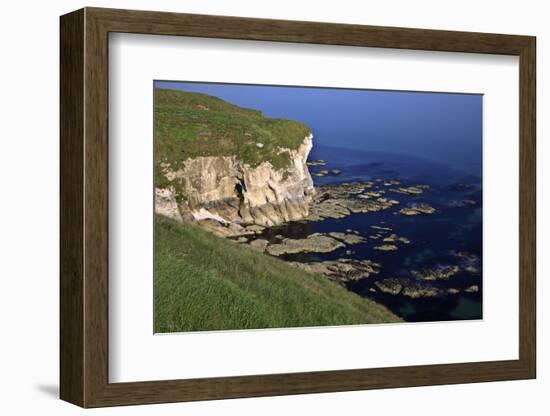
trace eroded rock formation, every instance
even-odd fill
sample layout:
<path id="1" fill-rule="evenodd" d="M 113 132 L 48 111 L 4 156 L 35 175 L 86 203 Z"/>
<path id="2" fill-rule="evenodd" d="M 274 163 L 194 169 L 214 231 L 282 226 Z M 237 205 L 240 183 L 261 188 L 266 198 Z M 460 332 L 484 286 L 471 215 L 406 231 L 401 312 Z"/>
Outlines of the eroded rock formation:
<path id="1" fill-rule="evenodd" d="M 294 220 L 301 220 L 309 215 L 309 207 L 314 191 L 313 182 L 306 164 L 307 158 L 312 147 L 312 135 L 308 135 L 297 150 L 280 149 L 281 154 L 287 152 L 290 160 L 288 166 L 277 170 L 268 160 L 254 167 L 244 164 L 234 156 L 200 157 L 189 159 L 183 162 L 183 168 L 176 171 L 171 170 L 169 166 L 163 166 L 163 173 L 170 182 L 177 184 L 173 189 L 181 189 L 182 196 L 178 200 L 180 215 L 190 214 L 195 220 L 213 219 L 222 223 L 253 224 L 271 226 Z M 167 193 L 167 189 L 157 189 L 157 202 L 157 211 L 165 216 L 167 211 L 173 213 L 173 203 L 168 204 L 161 197 Z M 169 215 L 176 219 L 177 215 Z"/>

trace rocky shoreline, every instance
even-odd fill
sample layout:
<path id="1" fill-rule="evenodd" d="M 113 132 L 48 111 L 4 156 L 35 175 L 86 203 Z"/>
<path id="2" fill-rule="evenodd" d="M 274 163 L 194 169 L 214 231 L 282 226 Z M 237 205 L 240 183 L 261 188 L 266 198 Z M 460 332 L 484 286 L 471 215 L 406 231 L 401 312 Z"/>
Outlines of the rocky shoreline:
<path id="1" fill-rule="evenodd" d="M 286 260 L 287 257 L 302 254 L 325 254 L 340 251 L 347 256 L 354 253 L 354 246 L 367 244 L 376 252 L 398 252 L 401 248 L 414 243 L 407 236 L 399 235 L 390 227 L 383 225 L 371 225 L 372 232 L 367 234 L 351 229 L 340 232 L 312 233 L 302 238 L 292 238 L 277 234 L 273 237 L 265 237 L 266 231 L 270 230 L 271 223 L 248 223 L 241 221 L 228 221 L 210 216 L 205 218 L 194 218 L 195 223 L 219 236 L 226 238 L 254 250 L 285 260 L 290 264 L 303 270 L 323 275 L 335 283 L 346 286 L 362 282 L 368 293 L 412 299 L 438 298 L 466 293 L 477 293 L 480 289 L 478 283 L 462 287 L 452 284 L 454 278 L 461 273 L 478 273 L 480 260 L 476 256 L 463 252 L 452 253 L 457 263 L 431 267 L 420 270 L 410 270 L 408 276 L 402 276 L 378 278 L 384 268 L 381 264 L 368 259 L 357 259 L 338 256 L 335 260 L 305 261 Z M 340 219 L 356 214 L 364 214 L 389 210 L 396 215 L 409 216 L 437 214 L 437 209 L 429 204 L 416 202 L 416 198 L 430 191 L 430 187 L 422 184 L 404 185 L 400 179 L 378 179 L 317 186 L 314 192 L 309 193 L 309 202 L 302 212 L 307 214 L 296 220 L 305 224 Z M 323 160 L 304 163 L 308 166 L 323 167 L 327 163 Z M 163 205 L 162 209 L 173 213 L 176 207 Z M 391 197 L 391 193 L 400 196 L 401 201 Z M 452 287 L 441 286 L 442 281 Z M 339 169 L 332 175 L 341 174 Z M 468 202 L 463 205 L 475 205 Z M 413 198 L 409 203 L 406 198 Z"/>
<path id="2" fill-rule="evenodd" d="M 250 225 L 228 224 L 210 218 L 196 222 L 201 226 L 216 234 L 271 256 L 280 257 L 304 253 L 312 253 L 327 254 L 346 248 L 346 254 L 352 254 L 354 245 L 371 244 L 374 251 L 398 251 L 400 247 L 411 244 L 410 239 L 394 232 L 391 227 L 380 225 L 371 225 L 372 234 L 364 235 L 354 229 L 348 229 L 344 232 L 313 233 L 304 238 L 290 238 L 279 235 L 269 239 L 261 235 L 269 228 L 254 224 Z M 375 212 L 391 209 L 400 205 L 399 201 L 386 197 L 386 192 L 391 191 L 397 186 L 397 193 L 406 196 L 415 196 L 426 191 L 430 187 L 422 185 L 403 187 L 401 181 L 393 179 L 388 180 L 376 179 L 371 181 L 342 183 L 333 185 L 318 186 L 309 208 L 309 215 L 301 220 L 305 223 L 344 218 L 353 214 Z M 381 272 L 382 266 L 368 259 L 360 260 L 349 258 L 339 258 L 335 260 L 308 262 L 288 261 L 293 265 L 302 269 L 323 275 L 335 282 L 344 285 L 366 279 Z M 441 296 L 441 292 L 425 284 L 426 281 L 439 279 L 445 272 L 425 271 L 418 272 L 418 281 L 413 286 L 410 279 L 401 281 L 400 286 L 394 282 L 392 289 L 388 289 L 390 283 L 396 279 L 372 285 L 371 292 L 378 290 L 386 294 L 393 293 L 413 297 Z M 405 208 L 394 212 L 399 213 L 404 209 L 413 209 L 425 215 L 434 214 L 436 209 L 426 204 Z"/>

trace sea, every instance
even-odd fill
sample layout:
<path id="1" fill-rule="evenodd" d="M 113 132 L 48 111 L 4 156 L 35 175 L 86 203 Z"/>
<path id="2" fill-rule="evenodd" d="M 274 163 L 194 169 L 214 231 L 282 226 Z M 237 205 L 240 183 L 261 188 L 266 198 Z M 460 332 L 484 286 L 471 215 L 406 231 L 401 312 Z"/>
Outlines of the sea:
<path id="1" fill-rule="evenodd" d="M 288 238 L 304 238 L 314 233 L 344 232 L 351 229 L 368 238 L 365 243 L 344 247 L 330 253 L 311 253 L 289 254 L 281 257 L 289 261 L 310 262 L 348 258 L 362 260 L 369 259 L 381 265 L 380 273 L 347 285 L 347 289 L 384 305 L 406 321 L 416 322 L 481 319 L 483 286 L 482 271 L 483 230 L 482 225 L 482 185 L 481 178 L 429 160 L 396 153 L 372 152 L 333 147 L 315 146 L 309 159 L 326 161 L 326 166 L 310 167 L 311 172 L 336 169 L 342 172 L 337 175 L 313 176 L 315 185 L 321 185 L 382 180 L 399 180 L 402 186 L 429 185 L 421 195 L 405 195 L 389 192 L 387 196 L 400 202 L 395 207 L 377 212 L 358 213 L 339 219 L 327 219 L 316 222 L 292 222 L 282 226 L 268 228 L 261 237 L 275 242 L 278 235 Z M 437 297 L 412 298 L 375 291 L 375 281 L 390 278 L 403 278 L 416 279 L 414 271 L 460 265 L 460 272 L 447 280 L 439 280 L 428 283 L 445 291 L 451 288 L 458 289 L 461 293 Z M 374 227 L 391 228 L 391 232 L 410 240 L 410 244 L 399 244 L 398 251 L 379 251 L 373 248 L 381 243 L 368 237 L 378 233 Z M 426 203 L 436 209 L 435 213 L 427 215 L 406 216 L 398 213 L 401 208 Z M 469 258 L 477 259 L 475 270 L 466 270 L 469 260 L 460 259 L 459 253 L 467 253 Z M 468 292 L 464 290 L 472 286 L 478 286 L 478 292 Z"/>

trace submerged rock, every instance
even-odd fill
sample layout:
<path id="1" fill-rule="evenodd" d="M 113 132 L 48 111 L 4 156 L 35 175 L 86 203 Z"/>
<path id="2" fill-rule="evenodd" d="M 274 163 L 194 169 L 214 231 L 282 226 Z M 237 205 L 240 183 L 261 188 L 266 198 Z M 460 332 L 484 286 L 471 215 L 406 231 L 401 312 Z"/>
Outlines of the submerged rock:
<path id="1" fill-rule="evenodd" d="M 329 171 L 327 170 L 320 170 L 320 171 L 312 173 L 314 176 L 321 177 L 328 175 Z"/>
<path id="2" fill-rule="evenodd" d="M 398 250 L 398 247 L 396 245 L 392 244 L 383 244 L 385 245 L 376 246 L 375 245 L 374 250 L 383 251 L 394 251 Z"/>
<path id="3" fill-rule="evenodd" d="M 471 274 L 477 274 L 480 272 L 481 264 L 481 260 L 477 255 L 462 251 L 454 252 L 453 250 L 452 254 L 461 260 L 461 267 L 467 272 Z"/>
<path id="4" fill-rule="evenodd" d="M 426 188 L 426 186 L 412 186 L 408 187 L 402 187 L 389 189 L 393 192 L 394 192 L 407 195 L 419 195 L 423 193 Z"/>
<path id="5" fill-rule="evenodd" d="M 474 200 L 470 199 L 466 199 L 464 200 L 454 201 L 450 201 L 447 205 L 451 208 L 459 208 L 467 206 L 473 206 L 477 205 L 477 202 Z"/>
<path id="6" fill-rule="evenodd" d="M 390 235 L 389 236 L 384 238 L 382 241 L 387 242 L 395 242 L 399 241 L 405 244 L 410 244 L 410 240 L 408 238 L 399 236 L 395 233 Z"/>
<path id="7" fill-rule="evenodd" d="M 370 228 L 383 231 L 392 231 L 392 229 L 388 227 L 373 225 L 371 225 Z"/>

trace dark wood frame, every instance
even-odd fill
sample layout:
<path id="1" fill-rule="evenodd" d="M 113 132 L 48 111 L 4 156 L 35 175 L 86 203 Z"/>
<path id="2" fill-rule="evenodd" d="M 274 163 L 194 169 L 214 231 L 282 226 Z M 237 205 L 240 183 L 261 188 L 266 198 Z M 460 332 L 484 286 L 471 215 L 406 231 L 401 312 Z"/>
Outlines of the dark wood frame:
<path id="1" fill-rule="evenodd" d="M 60 105 L 61 152 L 60 333 L 60 395 L 62 399 L 83 407 L 90 407 L 343 391 L 368 389 L 525 379 L 536 378 L 535 233 L 536 229 L 535 186 L 535 117 L 536 95 L 535 84 L 536 42 L 535 37 L 336 24 L 92 8 L 86 8 L 62 16 L 60 22 L 61 35 L 60 52 L 61 78 Z M 520 140 L 518 144 L 520 155 L 519 360 L 330 371 L 127 383 L 109 383 L 108 373 L 108 37 L 109 32 L 117 32 L 357 46 L 512 55 L 520 56 Z"/>

